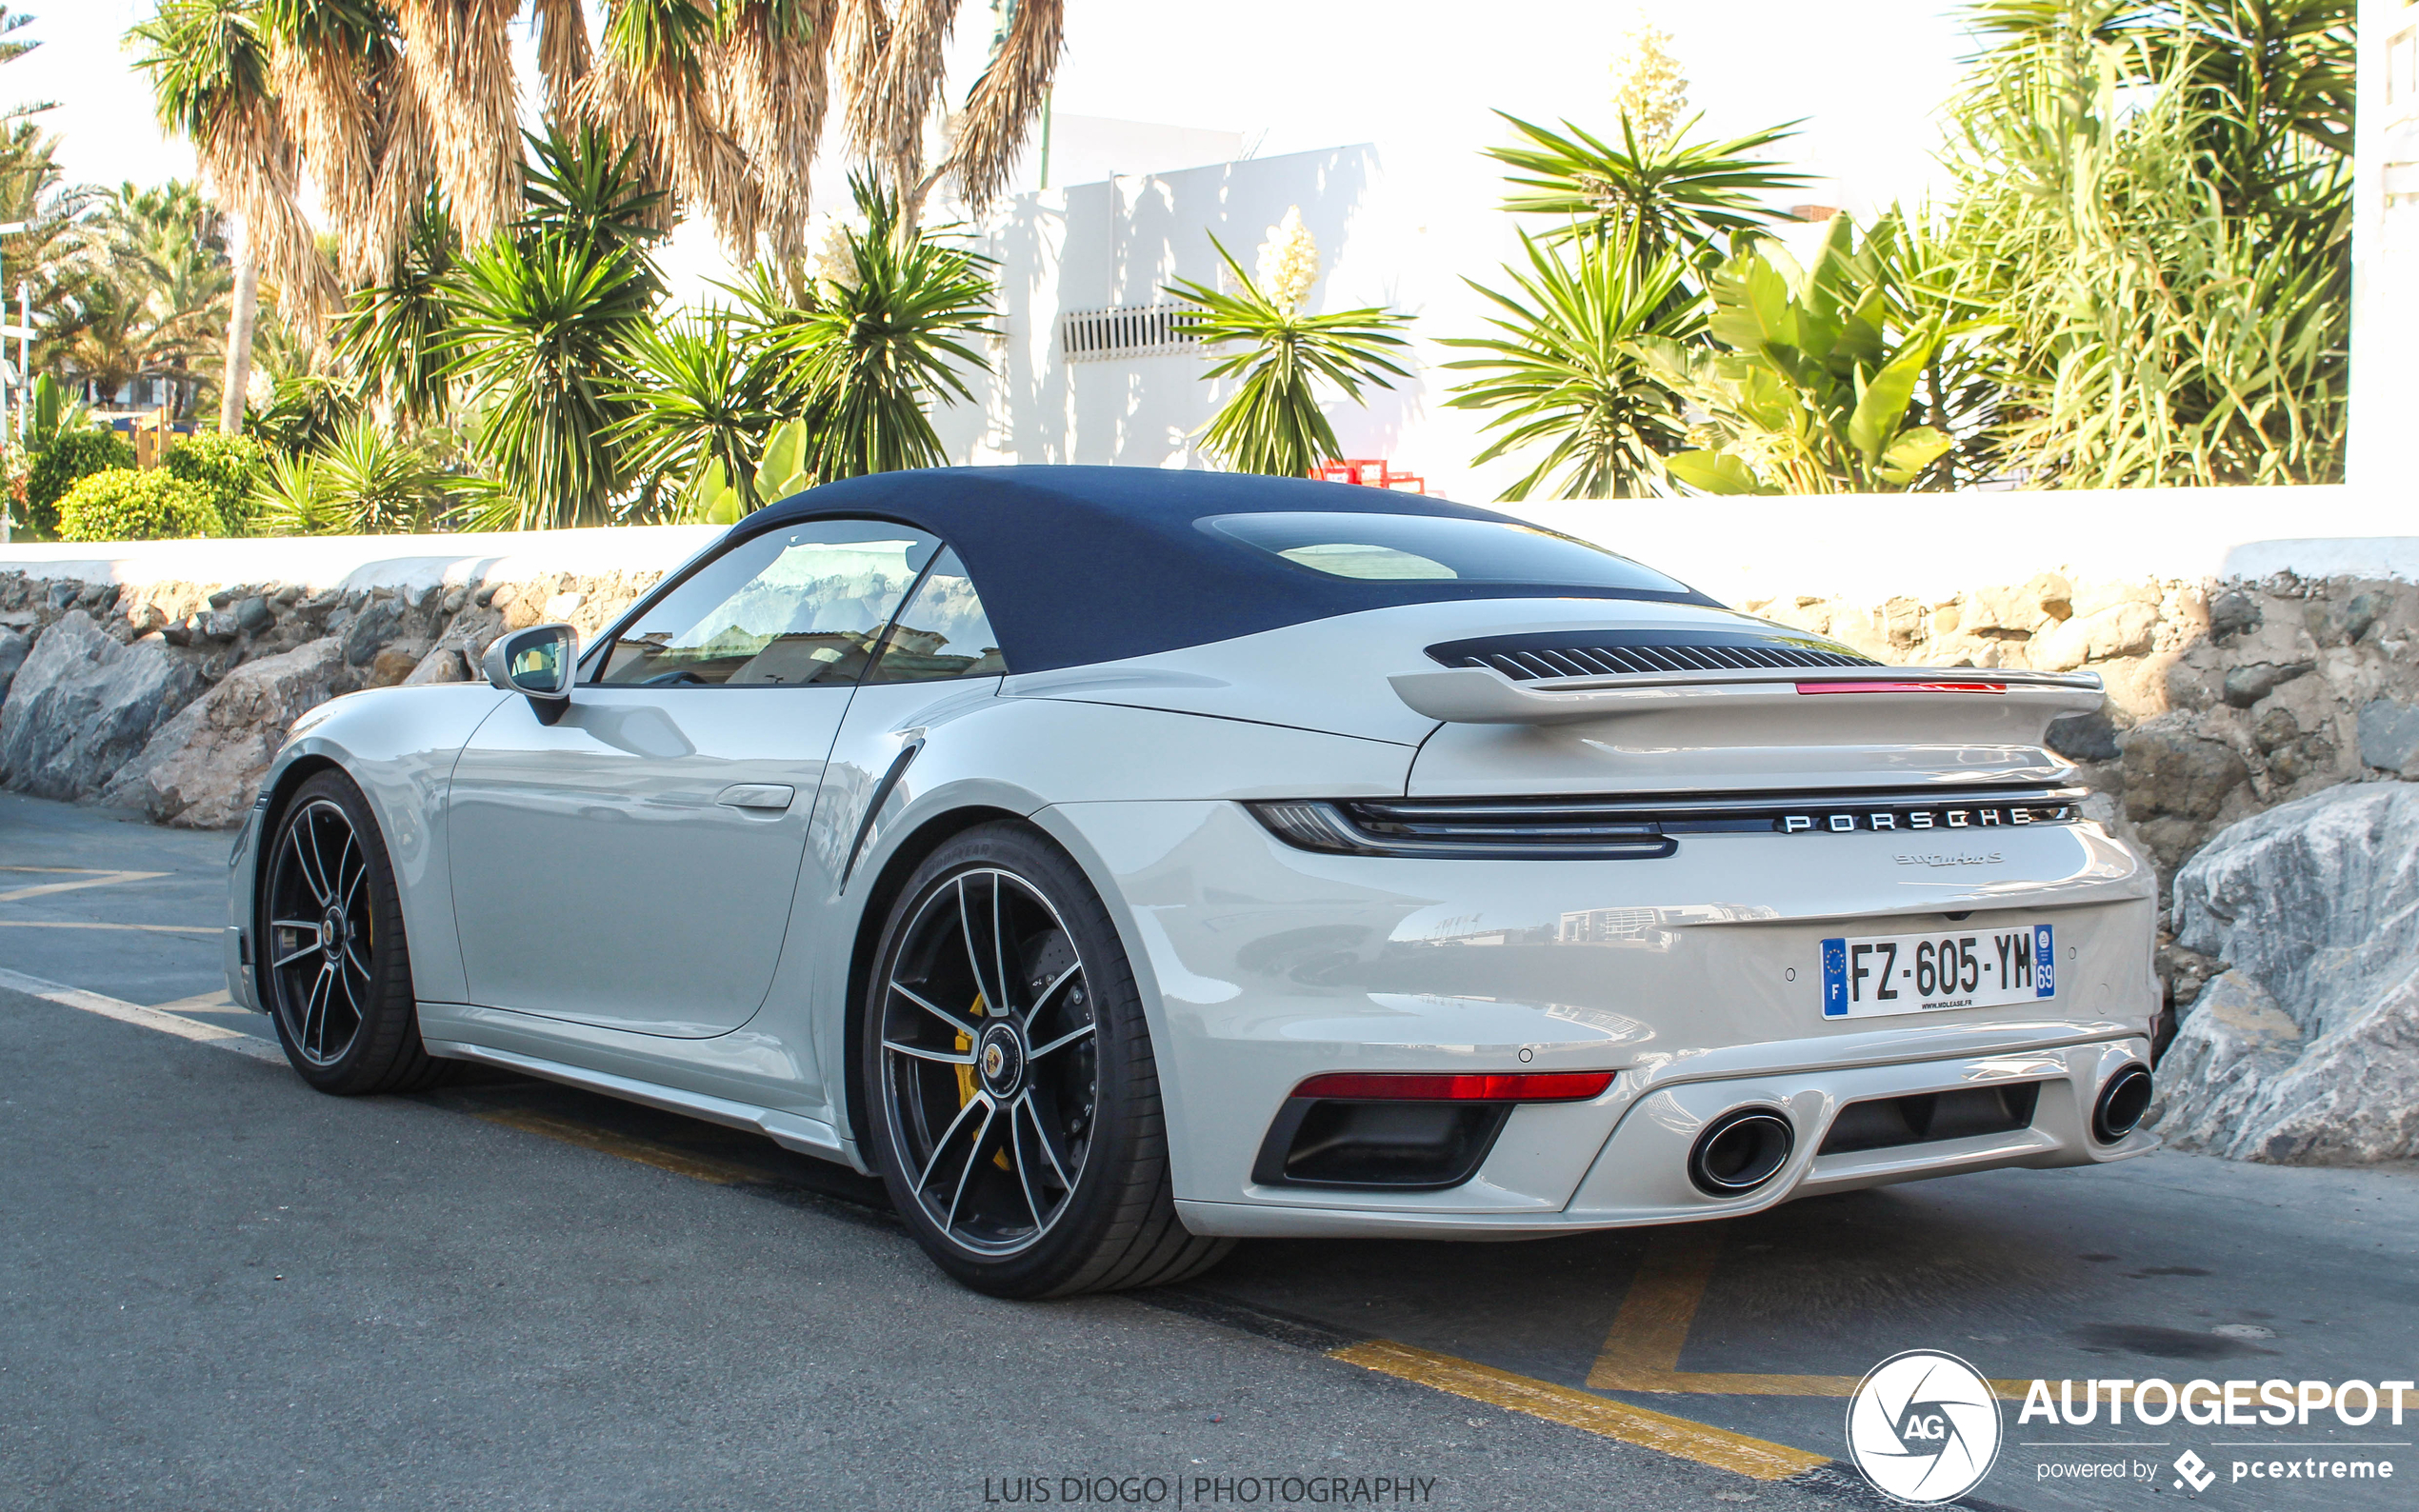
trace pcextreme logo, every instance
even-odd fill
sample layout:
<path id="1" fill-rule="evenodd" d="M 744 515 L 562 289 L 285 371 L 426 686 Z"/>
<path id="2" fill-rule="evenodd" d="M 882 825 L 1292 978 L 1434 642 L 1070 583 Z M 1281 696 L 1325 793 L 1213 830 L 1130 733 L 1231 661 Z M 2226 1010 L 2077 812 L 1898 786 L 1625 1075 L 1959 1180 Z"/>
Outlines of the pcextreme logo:
<path id="1" fill-rule="evenodd" d="M 1850 1400 L 1846 1433 L 1852 1460 L 1877 1489 L 1896 1500 L 1920 1506 L 1951 1501 L 1971 1489 L 1988 1476 L 2001 1446 L 2002 1418 L 1992 1387 L 1971 1365 L 1952 1355 L 1915 1349 L 1889 1358 L 1864 1378 Z"/>

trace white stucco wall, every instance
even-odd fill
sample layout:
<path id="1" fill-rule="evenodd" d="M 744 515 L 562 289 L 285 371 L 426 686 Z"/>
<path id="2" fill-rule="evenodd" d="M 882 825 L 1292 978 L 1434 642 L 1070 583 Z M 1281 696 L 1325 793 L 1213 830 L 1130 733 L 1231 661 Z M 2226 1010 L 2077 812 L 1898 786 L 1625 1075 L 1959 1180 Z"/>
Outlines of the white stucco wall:
<path id="1" fill-rule="evenodd" d="M 1974 587 L 2023 582 L 2039 571 L 2061 570 L 2079 581 L 2260 577 L 2288 570 L 2309 577 L 2393 577 L 2419 583 L 2419 534 L 2400 502 L 2318 488 L 2149 491 L 2121 497 L 2136 526 L 2084 527 L 2109 510 L 2109 496 L 2088 494 L 1900 495 L 1703 501 L 1675 511 L 1664 500 L 1535 504 L 1516 511 L 1542 525 L 1606 545 L 1674 575 L 1728 603 L 1800 593 L 1877 602 L 1899 593 L 1933 601 Z M 297 583 L 313 591 L 527 580 L 544 574 L 672 569 L 717 538 L 722 527 L 653 527 L 496 534 L 0 546 L 0 571 L 89 582 L 230 584 Z M 2279 537 L 2279 526 L 2314 529 L 2329 522 L 2370 533 Z"/>

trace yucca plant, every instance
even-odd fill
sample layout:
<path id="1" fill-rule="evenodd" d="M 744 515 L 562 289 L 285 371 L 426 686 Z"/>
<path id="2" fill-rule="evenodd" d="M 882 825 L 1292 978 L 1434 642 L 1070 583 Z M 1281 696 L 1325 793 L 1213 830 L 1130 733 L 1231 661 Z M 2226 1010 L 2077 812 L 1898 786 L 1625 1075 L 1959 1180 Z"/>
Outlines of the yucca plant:
<path id="1" fill-rule="evenodd" d="M 531 213 L 508 235 L 496 236 L 466 260 L 454 283 L 447 378 L 468 384 L 473 408 L 472 444 L 488 470 L 484 487 L 465 498 L 461 519 L 470 529 L 546 528 L 612 522 L 627 477 L 614 437 L 630 414 L 621 353 L 647 325 L 662 283 L 644 249 L 649 213 L 661 195 L 645 189 L 634 144 L 615 150 L 602 133 L 584 128 L 577 134 L 532 138 Z"/>
<path id="2" fill-rule="evenodd" d="M 271 456 L 252 496 L 251 528 L 257 533 L 290 535 L 419 533 L 433 529 L 446 514 L 450 481 L 424 449 L 363 417 L 350 421 L 328 447 L 315 453 Z"/>
<path id="3" fill-rule="evenodd" d="M 650 519 L 681 507 L 677 502 L 713 467 L 725 487 L 750 488 L 766 438 L 777 421 L 775 368 L 760 347 L 735 337 L 728 311 L 710 308 L 667 327 L 643 327 L 623 348 L 623 387 L 612 396 L 630 410 L 613 436 L 641 496 L 635 511 Z"/>
<path id="4" fill-rule="evenodd" d="M 358 392 L 392 421 L 414 426 L 431 421 L 445 410 L 450 387 L 446 372 L 453 308 L 449 284 L 460 256 L 460 241 L 441 203 L 432 196 L 421 205 L 411 235 L 383 281 L 357 288 L 330 329 L 334 350 L 355 376 Z"/>
<path id="5" fill-rule="evenodd" d="M 1705 324 L 1695 302 L 1674 299 L 1688 269 L 1675 249 L 1643 260 L 1637 254 L 1634 229 L 1625 229 L 1604 242 L 1580 244 L 1570 264 L 1522 233 L 1529 268 L 1506 268 L 1519 292 L 1508 293 L 1469 281 L 1500 311 L 1489 319 L 1496 335 L 1445 339 L 1444 345 L 1486 353 L 1446 364 L 1447 368 L 1484 374 L 1455 387 L 1451 407 L 1493 412 L 1484 428 L 1499 433 L 1472 463 L 1481 466 L 1515 451 L 1538 456 L 1533 468 L 1498 496 L 1512 503 L 1532 497 L 1559 470 L 1552 497 L 1599 499 L 1640 496 L 1656 490 L 1661 455 L 1680 448 L 1686 435 L 1680 402 L 1670 384 L 1649 368 L 1634 346 L 1639 337 L 1692 338 Z"/>
<path id="6" fill-rule="evenodd" d="M 996 287 L 992 260 L 940 233 L 921 230 L 902 216 L 898 195 L 864 174 L 850 181 L 862 226 L 844 230 L 823 275 L 793 300 L 761 269 L 745 284 L 732 286 L 734 336 L 764 354 L 769 408 L 805 421 L 808 443 L 802 472 L 817 482 L 945 463 L 948 458 L 928 415 L 928 405 L 973 398 L 961 370 L 988 366 L 967 341 L 987 336 Z"/>
<path id="7" fill-rule="evenodd" d="M 1507 212 L 1551 216 L 1562 223 L 1542 237 L 1549 246 L 1576 238 L 1597 242 L 1627 235 L 1639 256 L 1651 260 L 1674 249 L 1693 261 L 1719 254 L 1723 238 L 1768 224 L 1774 218 L 1761 196 L 1803 187 L 1809 180 L 1761 153 L 1794 133 L 1795 121 L 1716 142 L 1692 142 L 1695 117 L 1666 137 L 1643 135 L 1625 113 L 1617 145 L 1564 121 L 1560 133 L 1499 111 L 1525 142 L 1487 149 L 1487 154 L 1515 170 L 1505 178 L 1515 191 L 1501 203 Z"/>
<path id="8" fill-rule="evenodd" d="M 1187 327 L 1210 357 L 1206 379 L 1239 378 L 1237 386 L 1201 432 L 1208 452 L 1229 470 L 1302 478 L 1339 455 L 1339 441 L 1321 407 L 1318 386 L 1323 382 L 1357 403 L 1366 383 L 1390 388 L 1390 378 L 1410 376 L 1389 354 L 1409 346 L 1399 332 L 1409 318 L 1375 306 L 1312 316 L 1301 308 L 1316 268 L 1279 274 L 1265 288 L 1212 236 L 1210 242 L 1237 286 L 1231 294 L 1203 284 L 1178 280 L 1167 291 L 1196 306 Z M 1223 354 L 1217 348 L 1231 342 L 1239 348 Z"/>

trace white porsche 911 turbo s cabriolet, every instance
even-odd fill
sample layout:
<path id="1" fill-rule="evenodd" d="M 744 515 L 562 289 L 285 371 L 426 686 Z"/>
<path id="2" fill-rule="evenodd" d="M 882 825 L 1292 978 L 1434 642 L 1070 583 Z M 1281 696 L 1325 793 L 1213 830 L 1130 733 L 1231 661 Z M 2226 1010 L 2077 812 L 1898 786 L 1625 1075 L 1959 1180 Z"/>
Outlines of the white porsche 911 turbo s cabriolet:
<path id="1" fill-rule="evenodd" d="M 2150 869 L 2084 815 L 2046 726 L 2101 703 L 2092 676 L 1882 666 L 1834 642 L 1737 613 L 1626 557 L 1471 507 L 1358 487 L 1195 472 L 1039 467 L 891 473 L 822 487 L 750 516 L 582 648 L 563 625 L 509 632 L 488 650 L 486 682 L 355 693 L 308 713 L 270 770 L 232 859 L 228 975 L 313 1087 L 347 1095 L 427 1086 L 451 1063 L 483 1062 L 738 1126 L 882 1177 L 903 1220 L 942 1267 L 986 1292 L 1030 1297 L 1165 1283 L 1200 1271 L 1241 1236 L 1529 1237 L 1734 1215 L 1806 1195 L 1994 1167 L 2095 1164 L 2148 1152 L 2154 884 Z"/>

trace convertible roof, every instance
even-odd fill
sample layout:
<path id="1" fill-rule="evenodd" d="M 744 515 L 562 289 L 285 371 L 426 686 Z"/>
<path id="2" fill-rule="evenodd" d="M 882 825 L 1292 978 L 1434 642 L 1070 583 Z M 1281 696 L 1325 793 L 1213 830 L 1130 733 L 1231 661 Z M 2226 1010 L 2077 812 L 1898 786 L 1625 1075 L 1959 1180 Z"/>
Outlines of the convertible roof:
<path id="1" fill-rule="evenodd" d="M 1026 466 L 892 471 L 827 484 L 764 507 L 733 527 L 731 541 L 810 519 L 840 515 L 891 519 L 938 536 L 957 550 L 981 596 L 1008 666 L 1022 673 L 1110 661 L 1212 642 L 1377 607 L 1469 598 L 1593 597 L 1710 604 L 1703 595 L 1502 583 L 1350 580 L 1297 569 L 1273 556 L 1195 527 L 1194 521 L 1214 515 L 1299 511 L 1370 513 L 1506 520 L 1506 515 L 1436 498 L 1356 486 L 1257 475 L 1117 467 Z"/>

